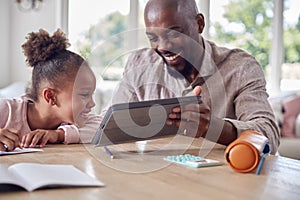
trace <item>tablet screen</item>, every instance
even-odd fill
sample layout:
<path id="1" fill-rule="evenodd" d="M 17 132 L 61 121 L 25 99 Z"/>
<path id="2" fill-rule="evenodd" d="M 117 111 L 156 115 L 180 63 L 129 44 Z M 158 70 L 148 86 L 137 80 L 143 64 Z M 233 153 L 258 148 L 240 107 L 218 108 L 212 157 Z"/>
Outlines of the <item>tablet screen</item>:
<path id="1" fill-rule="evenodd" d="M 183 97 L 174 98 L 145 101 L 116 104 L 115 104 L 110 107 L 106 113 L 92 141 L 92 144 L 96 144 L 100 146 L 107 145 L 136 141 L 145 140 L 170 135 L 176 135 L 178 132 L 178 127 L 166 125 L 165 123 L 168 118 L 168 115 L 174 107 L 195 103 L 199 103 L 201 100 L 200 96 L 187 96 Z"/>

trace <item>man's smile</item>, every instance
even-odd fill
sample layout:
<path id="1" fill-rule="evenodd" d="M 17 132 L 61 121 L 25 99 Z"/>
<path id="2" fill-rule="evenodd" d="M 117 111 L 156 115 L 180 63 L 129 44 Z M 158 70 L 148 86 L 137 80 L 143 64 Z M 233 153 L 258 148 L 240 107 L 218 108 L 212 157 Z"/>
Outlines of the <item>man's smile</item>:
<path id="1" fill-rule="evenodd" d="M 174 60 L 181 55 L 183 51 L 180 51 L 180 52 L 174 55 L 175 54 L 169 55 L 164 55 L 164 58 L 168 61 L 173 61 Z"/>

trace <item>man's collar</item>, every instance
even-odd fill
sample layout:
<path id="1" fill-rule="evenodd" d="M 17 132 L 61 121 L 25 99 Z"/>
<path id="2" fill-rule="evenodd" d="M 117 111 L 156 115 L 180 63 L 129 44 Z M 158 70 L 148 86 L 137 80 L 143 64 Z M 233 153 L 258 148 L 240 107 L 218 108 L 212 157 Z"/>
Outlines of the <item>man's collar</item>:
<path id="1" fill-rule="evenodd" d="M 217 67 L 212 57 L 212 51 L 211 46 L 208 41 L 203 38 L 204 37 L 199 36 L 202 41 L 204 52 L 202 61 L 198 76 L 203 78 L 212 76 L 217 70 Z"/>

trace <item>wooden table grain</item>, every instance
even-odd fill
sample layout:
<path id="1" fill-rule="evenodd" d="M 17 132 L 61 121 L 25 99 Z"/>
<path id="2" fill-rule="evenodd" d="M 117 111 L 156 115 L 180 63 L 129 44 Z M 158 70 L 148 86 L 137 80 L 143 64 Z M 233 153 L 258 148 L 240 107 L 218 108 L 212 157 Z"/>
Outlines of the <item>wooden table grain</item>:
<path id="1" fill-rule="evenodd" d="M 69 199 L 73 200 L 80 199 L 158 199 L 300 199 L 300 161 L 284 157 L 276 156 L 268 156 L 260 176 L 254 173 L 238 173 L 232 170 L 226 163 L 224 159 L 224 153 L 225 147 L 202 139 L 193 139 L 183 136 L 175 138 L 163 138 L 141 142 L 116 145 L 108 147 L 116 157 L 112 160 L 105 152 L 102 147 L 96 147 L 90 144 L 54 145 L 49 145 L 41 152 L 4 156 L 0 156 L 0 163 L 7 166 L 21 162 L 56 164 L 71 164 L 91 176 L 95 177 L 107 185 L 104 187 L 73 187 L 47 188 L 37 190 L 32 192 L 28 192 L 22 189 L 4 190 L 0 190 L 0 199 L 24 199 L 48 200 Z M 162 159 L 167 155 L 174 155 L 180 153 L 188 153 L 222 161 L 225 165 L 219 166 L 200 168 L 192 168 L 176 164 L 172 164 Z"/>

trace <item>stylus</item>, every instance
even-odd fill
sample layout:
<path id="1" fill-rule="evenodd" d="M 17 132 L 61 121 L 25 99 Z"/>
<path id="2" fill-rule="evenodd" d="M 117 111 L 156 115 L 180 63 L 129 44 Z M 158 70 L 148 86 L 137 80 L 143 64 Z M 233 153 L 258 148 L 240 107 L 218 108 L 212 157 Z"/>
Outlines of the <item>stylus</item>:
<path id="1" fill-rule="evenodd" d="M 104 147 L 104 148 L 106 152 L 110 157 L 112 160 L 114 157 L 111 151 L 105 146 Z"/>

